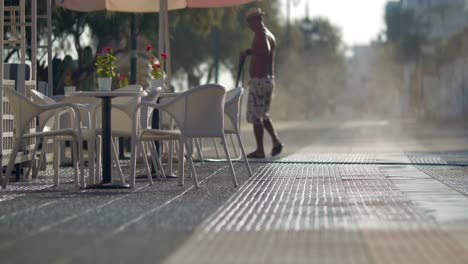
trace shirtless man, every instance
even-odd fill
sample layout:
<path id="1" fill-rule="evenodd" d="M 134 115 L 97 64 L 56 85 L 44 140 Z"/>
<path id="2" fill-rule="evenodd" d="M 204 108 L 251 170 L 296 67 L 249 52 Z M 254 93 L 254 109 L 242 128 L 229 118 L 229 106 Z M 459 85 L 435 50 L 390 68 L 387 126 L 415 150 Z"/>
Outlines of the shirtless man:
<path id="1" fill-rule="evenodd" d="M 252 124 L 257 145 L 257 149 L 248 155 L 248 158 L 265 158 L 265 154 L 263 142 L 264 129 L 269 133 L 272 138 L 273 148 L 270 155 L 275 156 L 281 153 L 283 146 L 278 137 L 268 113 L 270 107 L 274 86 L 274 65 L 276 41 L 274 36 L 264 25 L 262 18 L 264 14 L 260 8 L 251 8 L 247 14 L 247 20 L 248 26 L 254 33 L 254 37 L 251 48 L 242 51 L 240 55 L 243 59 L 247 56 L 251 55 L 249 74 L 250 72 L 249 90 L 247 110 L 247 121 Z"/>

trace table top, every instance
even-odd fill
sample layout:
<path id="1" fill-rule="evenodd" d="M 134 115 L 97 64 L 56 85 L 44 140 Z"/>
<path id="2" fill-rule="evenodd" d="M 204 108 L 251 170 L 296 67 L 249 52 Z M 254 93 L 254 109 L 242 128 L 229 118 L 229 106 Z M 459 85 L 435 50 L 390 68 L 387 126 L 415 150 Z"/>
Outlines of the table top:
<path id="1" fill-rule="evenodd" d="M 179 95 L 183 93 L 184 92 L 173 92 L 171 93 L 160 93 L 159 97 L 161 98 L 170 97 L 174 97 Z"/>
<path id="2" fill-rule="evenodd" d="M 77 91 L 75 92 L 71 92 L 66 94 L 65 97 L 128 97 L 141 96 L 146 94 L 146 92 L 144 91 Z"/>

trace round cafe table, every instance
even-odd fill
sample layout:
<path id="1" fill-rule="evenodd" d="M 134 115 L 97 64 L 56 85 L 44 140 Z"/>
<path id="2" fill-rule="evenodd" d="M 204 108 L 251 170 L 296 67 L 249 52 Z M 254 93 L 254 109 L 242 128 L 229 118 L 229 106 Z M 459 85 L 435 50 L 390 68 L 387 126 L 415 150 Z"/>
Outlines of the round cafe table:
<path id="1" fill-rule="evenodd" d="M 97 184 L 87 185 L 85 189 L 123 189 L 130 188 L 129 184 L 117 183 L 112 183 L 112 159 L 111 155 L 112 147 L 111 142 L 112 138 L 111 123 L 111 118 L 112 98 L 119 97 L 138 97 L 144 95 L 144 91 L 80 91 L 76 92 L 71 92 L 64 95 L 67 97 L 94 97 L 102 99 L 102 174 L 102 182 Z"/>

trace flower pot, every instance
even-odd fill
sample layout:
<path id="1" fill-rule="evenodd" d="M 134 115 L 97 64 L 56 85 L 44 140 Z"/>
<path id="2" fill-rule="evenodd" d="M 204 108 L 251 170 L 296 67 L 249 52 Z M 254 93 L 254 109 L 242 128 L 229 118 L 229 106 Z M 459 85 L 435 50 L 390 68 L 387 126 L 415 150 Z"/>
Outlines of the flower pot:
<path id="1" fill-rule="evenodd" d="M 158 87 L 164 88 L 164 80 L 162 79 L 151 79 L 150 88 L 152 89 L 156 89 Z"/>
<path id="2" fill-rule="evenodd" d="M 100 78 L 102 77 L 98 78 L 98 90 L 103 91 L 109 91 L 111 90 L 112 78 L 113 77 Z"/>
<path id="3" fill-rule="evenodd" d="M 65 95 L 71 92 L 75 92 L 76 90 L 76 86 L 64 86 L 64 93 Z"/>

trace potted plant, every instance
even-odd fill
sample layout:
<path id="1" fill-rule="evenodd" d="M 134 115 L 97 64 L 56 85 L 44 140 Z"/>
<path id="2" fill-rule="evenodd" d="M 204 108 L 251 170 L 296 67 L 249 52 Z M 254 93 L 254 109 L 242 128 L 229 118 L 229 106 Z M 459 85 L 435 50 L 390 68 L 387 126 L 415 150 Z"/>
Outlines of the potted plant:
<path id="1" fill-rule="evenodd" d="M 129 85 L 129 81 L 127 76 L 119 74 L 118 77 L 118 86 L 119 88 L 124 87 Z"/>
<path id="2" fill-rule="evenodd" d="M 102 53 L 97 53 L 96 63 L 94 64 L 98 67 L 96 72 L 98 77 L 98 89 L 100 90 L 111 91 L 112 77 L 115 77 L 115 68 L 116 70 L 115 61 L 118 59 L 112 54 L 112 50 L 110 47 L 106 47 Z"/>
<path id="3" fill-rule="evenodd" d="M 153 48 L 150 44 L 146 48 L 148 55 L 149 60 L 151 69 L 150 73 L 151 77 L 151 86 L 149 86 L 153 89 L 157 87 L 164 87 L 164 65 L 166 58 L 167 60 L 167 56 L 165 53 L 161 53 L 159 58 L 155 57 L 152 52 Z"/>
<path id="4" fill-rule="evenodd" d="M 71 92 L 75 92 L 76 90 L 76 86 L 74 86 L 71 74 L 71 71 L 67 70 L 64 75 L 64 94 L 67 94 Z"/>

